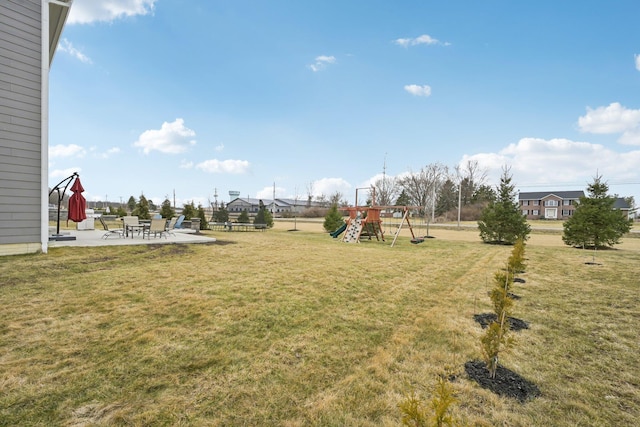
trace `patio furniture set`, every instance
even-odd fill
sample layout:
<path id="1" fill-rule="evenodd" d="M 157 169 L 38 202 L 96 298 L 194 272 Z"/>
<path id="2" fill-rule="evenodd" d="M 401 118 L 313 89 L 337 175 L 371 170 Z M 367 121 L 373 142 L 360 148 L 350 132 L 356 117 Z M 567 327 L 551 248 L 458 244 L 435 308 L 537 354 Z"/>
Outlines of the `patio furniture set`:
<path id="1" fill-rule="evenodd" d="M 107 239 L 112 236 L 116 236 L 123 238 L 138 236 L 142 235 L 142 239 L 146 238 L 150 239 L 153 233 L 154 238 L 163 236 L 167 238 L 169 234 L 173 235 L 174 228 L 180 228 L 181 224 L 184 219 L 183 215 L 178 217 L 174 217 L 169 220 L 164 218 L 153 218 L 150 220 L 141 220 L 136 216 L 126 216 L 121 218 L 122 222 L 122 227 L 118 228 L 111 228 L 103 218 L 99 217 L 100 222 L 106 233 L 101 237 Z"/>

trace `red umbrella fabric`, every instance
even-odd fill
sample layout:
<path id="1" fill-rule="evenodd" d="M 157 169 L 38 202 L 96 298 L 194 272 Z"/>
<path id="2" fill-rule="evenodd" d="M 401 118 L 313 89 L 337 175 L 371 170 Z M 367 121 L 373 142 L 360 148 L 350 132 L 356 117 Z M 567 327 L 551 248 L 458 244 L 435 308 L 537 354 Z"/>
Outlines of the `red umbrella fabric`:
<path id="1" fill-rule="evenodd" d="M 74 193 L 70 197 L 68 203 L 68 220 L 76 222 L 80 222 L 86 219 L 86 200 L 81 193 L 85 191 L 80 181 L 79 177 L 77 177 L 70 190 Z"/>

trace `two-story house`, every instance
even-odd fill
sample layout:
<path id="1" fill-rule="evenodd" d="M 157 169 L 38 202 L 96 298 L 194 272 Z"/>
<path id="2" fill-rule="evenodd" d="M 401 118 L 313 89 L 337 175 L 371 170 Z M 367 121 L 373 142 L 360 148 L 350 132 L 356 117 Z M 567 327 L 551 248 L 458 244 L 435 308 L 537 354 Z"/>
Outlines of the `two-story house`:
<path id="1" fill-rule="evenodd" d="M 518 200 L 519 206 L 523 215 L 528 219 L 566 219 L 573 215 L 580 198 L 585 195 L 583 191 L 556 191 L 552 192 L 523 192 L 519 193 Z"/>

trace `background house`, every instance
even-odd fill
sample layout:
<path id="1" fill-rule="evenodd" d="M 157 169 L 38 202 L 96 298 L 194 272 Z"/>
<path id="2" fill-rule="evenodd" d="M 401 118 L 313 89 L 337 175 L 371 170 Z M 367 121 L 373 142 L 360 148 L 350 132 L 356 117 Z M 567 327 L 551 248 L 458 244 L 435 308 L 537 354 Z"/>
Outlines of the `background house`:
<path id="1" fill-rule="evenodd" d="M 583 191 L 556 191 L 554 192 L 523 192 L 519 193 L 518 200 L 519 206 L 523 215 L 528 219 L 567 219 L 572 215 L 577 206 L 579 199 L 585 195 Z"/>
<path id="2" fill-rule="evenodd" d="M 71 0 L 0 0 L 0 255 L 47 251 L 48 242 L 48 76 L 51 63 L 71 5 Z"/>

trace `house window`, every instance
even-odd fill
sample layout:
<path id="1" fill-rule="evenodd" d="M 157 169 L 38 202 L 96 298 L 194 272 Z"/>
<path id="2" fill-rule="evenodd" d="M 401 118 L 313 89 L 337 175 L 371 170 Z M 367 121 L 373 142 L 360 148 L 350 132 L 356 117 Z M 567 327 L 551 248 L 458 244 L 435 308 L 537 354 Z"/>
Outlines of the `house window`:
<path id="1" fill-rule="evenodd" d="M 568 216 L 572 215 L 573 211 L 574 210 L 564 210 L 563 208 L 562 213 L 563 216 Z"/>
<path id="2" fill-rule="evenodd" d="M 563 206 L 567 206 L 571 205 L 571 200 L 563 200 Z"/>
<path id="3" fill-rule="evenodd" d="M 532 215 L 539 215 L 539 210 L 533 210 L 532 213 Z"/>
<path id="4" fill-rule="evenodd" d="M 534 206 L 538 206 L 539 205 L 539 201 L 538 200 L 534 200 L 533 203 Z"/>
<path id="5" fill-rule="evenodd" d="M 558 201 L 556 200 L 548 200 L 544 202 L 544 206 L 558 206 Z"/>
<path id="6" fill-rule="evenodd" d="M 528 206 L 529 204 L 529 200 L 523 200 L 522 202 L 522 206 Z"/>
<path id="7" fill-rule="evenodd" d="M 529 211 L 527 210 L 522 210 L 522 215 L 527 216 Z"/>

